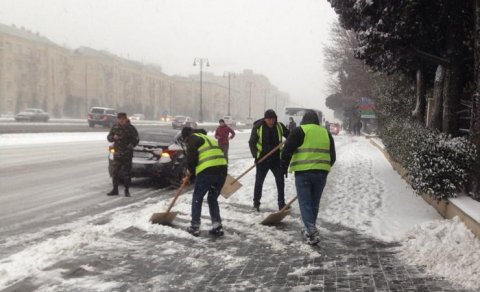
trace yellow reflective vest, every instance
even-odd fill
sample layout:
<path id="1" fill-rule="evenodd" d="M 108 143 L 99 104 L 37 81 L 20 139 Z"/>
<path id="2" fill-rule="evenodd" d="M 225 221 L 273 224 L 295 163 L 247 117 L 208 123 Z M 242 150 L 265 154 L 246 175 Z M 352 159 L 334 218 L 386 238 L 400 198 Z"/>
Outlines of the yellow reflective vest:
<path id="1" fill-rule="evenodd" d="M 300 126 L 305 133 L 304 142 L 293 154 L 290 164 L 289 172 L 297 171 L 316 170 L 321 170 L 330 171 L 331 167 L 330 146 L 330 140 L 326 129 L 316 124 L 307 124 Z"/>
<path id="2" fill-rule="evenodd" d="M 217 166 L 228 165 L 223 152 L 219 147 L 217 142 L 212 138 L 206 135 L 198 133 L 192 134 L 205 140 L 201 147 L 198 148 L 199 155 L 198 159 L 198 163 L 195 169 L 195 174 L 197 175 L 207 168 Z"/>
<path id="3" fill-rule="evenodd" d="M 263 135 L 263 127 L 266 127 L 266 125 L 261 125 L 257 130 L 258 141 L 256 145 L 257 149 L 257 159 L 260 158 L 260 155 L 263 149 L 262 145 Z M 281 125 L 277 121 L 276 126 L 279 142 L 279 144 L 282 143 L 283 133 L 283 129 Z"/>

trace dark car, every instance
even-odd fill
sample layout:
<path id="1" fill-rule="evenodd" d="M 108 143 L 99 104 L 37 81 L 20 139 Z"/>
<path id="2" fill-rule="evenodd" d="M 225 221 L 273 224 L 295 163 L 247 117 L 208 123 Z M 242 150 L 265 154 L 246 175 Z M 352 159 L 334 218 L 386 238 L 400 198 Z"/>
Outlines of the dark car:
<path id="1" fill-rule="evenodd" d="M 18 121 L 31 121 L 29 122 L 40 121 L 47 122 L 50 118 L 48 113 L 44 112 L 42 109 L 28 108 L 23 111 L 19 112 L 16 116 L 15 114 L 15 120 Z"/>
<path id="2" fill-rule="evenodd" d="M 104 127 L 112 127 L 117 121 L 117 112 L 116 110 L 112 108 L 98 107 L 92 107 L 89 112 L 88 115 L 88 123 L 89 127 L 93 127 L 96 125 L 100 125 Z"/>
<path id="3" fill-rule="evenodd" d="M 132 177 L 139 178 L 143 177 L 156 179 L 160 184 L 169 184 L 178 186 L 186 171 L 186 164 L 183 146 L 178 139 L 180 135 L 178 131 L 168 130 L 165 129 L 161 130 L 151 130 L 140 132 L 139 135 L 140 140 L 138 145 L 134 149 L 132 163 Z M 109 172 L 111 176 L 111 164 L 114 152 L 113 145 L 111 145 L 109 159 Z"/>

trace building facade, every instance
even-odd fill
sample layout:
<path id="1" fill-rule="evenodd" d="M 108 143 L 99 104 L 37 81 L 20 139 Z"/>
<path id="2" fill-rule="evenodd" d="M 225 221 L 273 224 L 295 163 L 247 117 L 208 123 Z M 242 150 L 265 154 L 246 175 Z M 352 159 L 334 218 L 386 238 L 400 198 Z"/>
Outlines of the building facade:
<path id="1" fill-rule="evenodd" d="M 42 108 L 54 117 L 84 118 L 92 106 L 112 107 L 130 114 L 141 113 L 149 119 L 159 119 L 167 115 L 187 115 L 199 120 L 201 111 L 205 121 L 215 121 L 229 113 L 239 121 L 249 117 L 260 118 L 266 108 L 275 108 L 278 112 L 279 98 L 286 101 L 289 96 L 278 91 L 265 76 L 256 74 L 251 70 L 245 70 L 231 78 L 229 87 L 228 78 L 208 72 L 203 72 L 201 95 L 199 74 L 194 74 L 187 77 L 181 76 L 169 76 L 163 73 L 160 66 L 144 64 L 119 57 L 107 52 L 84 47 L 73 50 L 61 47 L 39 34 L 20 28 L 0 24 L 0 114 L 14 114 L 28 107 Z"/>

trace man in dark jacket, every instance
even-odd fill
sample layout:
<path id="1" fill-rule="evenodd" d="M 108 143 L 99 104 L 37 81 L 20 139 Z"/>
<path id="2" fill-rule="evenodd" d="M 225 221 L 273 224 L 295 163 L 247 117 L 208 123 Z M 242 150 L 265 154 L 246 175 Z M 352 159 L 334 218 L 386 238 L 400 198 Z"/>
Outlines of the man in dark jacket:
<path id="1" fill-rule="evenodd" d="M 224 236 L 218 201 L 218 197 L 223 186 L 227 175 L 227 162 L 223 153 L 214 138 L 207 136 L 206 130 L 200 129 L 194 129 L 190 127 L 184 127 L 181 132 L 183 140 L 187 145 L 187 168 L 191 176 L 191 181 L 195 180 L 195 184 L 192 201 L 191 226 L 186 230 L 194 236 L 200 236 L 200 224 L 202 204 L 205 195 L 208 193 L 207 199 L 212 223 L 212 228 L 209 233 L 215 236 Z"/>
<path id="2" fill-rule="evenodd" d="M 324 128 L 319 125 L 319 120 L 317 114 L 313 111 L 306 111 L 299 127 L 295 128 L 288 138 L 284 146 L 281 159 L 282 164 L 282 168 L 286 173 L 288 165 L 290 165 L 289 171 L 295 172 L 295 182 L 301 215 L 304 226 L 302 234 L 308 244 L 315 245 L 319 242 L 319 235 L 316 224 L 321 196 L 326 183 L 328 173 L 336 160 L 336 155 L 334 141 L 330 133 Z"/>
<path id="3" fill-rule="evenodd" d="M 282 142 L 282 136 L 287 138 L 289 133 L 288 129 L 281 122 L 277 122 L 277 115 L 271 108 L 264 113 L 264 118 L 255 122 L 251 132 L 249 143 L 251 153 L 255 160 L 255 163 L 272 150 Z M 262 195 L 263 184 L 268 171 L 271 170 L 275 178 L 278 195 L 278 204 L 279 210 L 285 206 L 284 185 L 284 174 L 282 171 L 280 164 L 280 150 L 277 150 L 262 162 L 256 165 L 256 174 L 254 191 L 253 206 L 254 210 L 258 212 L 260 211 L 260 202 Z"/>
<path id="4" fill-rule="evenodd" d="M 124 183 L 125 189 L 124 193 L 126 197 L 130 196 L 129 189 L 131 181 L 131 172 L 133 153 L 133 149 L 139 142 L 138 132 L 134 126 L 128 120 L 126 113 L 118 113 L 117 118 L 117 123 L 113 125 L 107 137 L 107 140 L 114 143 L 114 156 L 112 168 L 112 177 L 113 189 L 106 195 L 111 196 L 118 195 L 118 186 L 121 179 Z"/>

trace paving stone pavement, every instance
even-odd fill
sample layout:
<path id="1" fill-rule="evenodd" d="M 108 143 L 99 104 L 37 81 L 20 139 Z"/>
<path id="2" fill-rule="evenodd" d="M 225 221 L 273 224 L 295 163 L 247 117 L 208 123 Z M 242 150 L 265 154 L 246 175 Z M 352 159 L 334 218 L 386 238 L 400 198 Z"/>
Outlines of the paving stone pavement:
<path id="1" fill-rule="evenodd" d="M 195 238 L 183 232 L 179 232 L 179 236 L 148 233 L 140 229 L 131 227 L 115 234 L 115 238 L 128 243 L 127 247 L 123 246 L 95 249 L 84 248 L 76 258 L 66 259 L 47 268 L 45 272 L 61 270 L 64 284 L 52 283 L 40 285 L 36 279 L 27 279 L 4 291 L 28 291 L 41 290 L 47 286 L 54 291 L 99 291 L 95 288 L 89 289 L 71 284 L 85 282 L 95 277 L 99 283 L 120 283 L 111 291 L 317 291 L 364 291 L 415 291 L 422 292 L 433 291 L 466 291 L 445 280 L 426 275 L 421 267 L 406 265 L 396 257 L 397 243 L 385 243 L 363 235 L 349 228 L 319 220 L 321 243 L 316 247 L 307 246 L 301 240 L 299 219 L 286 218 L 286 222 L 274 227 L 267 227 L 230 220 L 224 221 L 226 234 L 224 238 L 214 239 L 204 229 L 200 238 Z M 175 219 L 176 228 L 184 229 L 188 224 L 188 213 Z M 279 234 L 285 234 L 285 241 L 272 242 L 273 234 L 279 239 Z M 252 212 L 245 208 L 241 210 L 237 207 L 240 212 Z M 263 231 L 267 236 L 265 240 L 260 237 Z M 264 211 L 262 215 L 267 215 L 269 211 Z M 94 267 L 89 270 L 85 266 Z M 205 222 L 209 219 L 204 217 Z"/>

